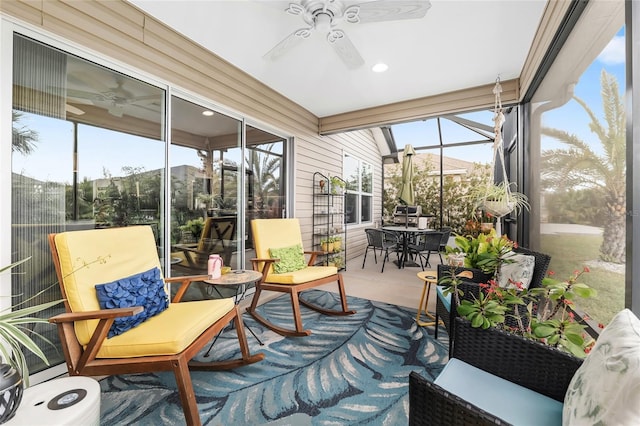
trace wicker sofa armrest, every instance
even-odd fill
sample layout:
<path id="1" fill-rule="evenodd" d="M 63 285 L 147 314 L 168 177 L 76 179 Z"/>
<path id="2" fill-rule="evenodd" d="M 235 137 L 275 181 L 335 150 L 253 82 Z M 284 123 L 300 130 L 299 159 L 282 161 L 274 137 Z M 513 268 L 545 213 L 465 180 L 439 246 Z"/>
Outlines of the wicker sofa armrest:
<path id="1" fill-rule="evenodd" d="M 507 423 L 476 406 L 469 403 L 439 386 L 427 380 L 415 372 L 411 372 L 409 379 L 409 426 L 421 426 L 425 425 L 436 426 L 479 425 L 501 425 Z"/>
<path id="2" fill-rule="evenodd" d="M 458 317 L 455 321 L 455 342 L 452 356 L 492 374 L 515 383 L 559 401 L 563 401 L 569 384 L 576 371 L 582 365 L 582 360 L 555 348 L 497 329 L 487 329 L 473 328 L 468 320 Z"/>

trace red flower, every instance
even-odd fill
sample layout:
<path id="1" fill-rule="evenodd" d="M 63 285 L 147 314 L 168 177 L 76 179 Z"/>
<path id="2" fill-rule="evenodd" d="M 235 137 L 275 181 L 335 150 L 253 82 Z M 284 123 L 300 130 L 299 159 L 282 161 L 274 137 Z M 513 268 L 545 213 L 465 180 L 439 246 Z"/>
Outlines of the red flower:
<path id="1" fill-rule="evenodd" d="M 598 323 L 598 327 L 601 329 L 604 329 L 605 327 L 605 325 L 601 323 Z"/>
<path id="2" fill-rule="evenodd" d="M 590 272 L 590 269 L 586 266 L 584 266 L 583 271 L 584 272 L 588 272 L 586 273 Z"/>
<path id="3" fill-rule="evenodd" d="M 555 275 L 555 272 L 553 271 L 548 271 L 548 275 L 551 276 Z"/>
<path id="4" fill-rule="evenodd" d="M 571 319 L 574 319 L 575 316 L 573 312 L 569 312 L 568 314 Z"/>

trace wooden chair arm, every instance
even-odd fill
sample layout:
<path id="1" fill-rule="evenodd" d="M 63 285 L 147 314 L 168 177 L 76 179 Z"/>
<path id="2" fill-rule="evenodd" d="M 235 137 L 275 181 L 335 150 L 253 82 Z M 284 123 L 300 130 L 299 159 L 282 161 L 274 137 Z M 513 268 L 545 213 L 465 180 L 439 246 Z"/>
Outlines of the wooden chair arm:
<path id="1" fill-rule="evenodd" d="M 199 253 L 203 253 L 205 252 L 197 249 L 197 245 L 191 246 L 174 245 L 171 250 L 178 251 L 188 252 Z"/>
<path id="2" fill-rule="evenodd" d="M 308 260 L 307 266 L 312 266 L 315 264 L 317 256 L 327 254 L 326 252 L 322 251 L 304 251 L 304 255 L 305 254 L 311 255 L 310 256 Z"/>
<path id="3" fill-rule="evenodd" d="M 210 278 L 208 277 L 210 276 L 202 274 L 204 275 L 197 275 L 181 276 L 166 278 L 164 278 L 164 281 L 168 283 L 182 282 L 187 281 L 202 281 Z"/>
<path id="4" fill-rule="evenodd" d="M 48 319 L 49 323 L 58 323 L 73 322 L 82 320 L 115 318 L 120 317 L 131 316 L 140 313 L 145 309 L 141 306 L 133 306 L 124 308 L 106 309 L 95 311 L 65 313 L 57 315 Z"/>
<path id="5" fill-rule="evenodd" d="M 173 299 L 172 298 L 172 303 L 179 303 L 193 281 L 203 281 L 209 279 L 209 275 L 193 275 L 189 276 L 179 276 L 177 277 L 165 278 L 165 282 L 170 283 L 177 282 L 181 283 Z"/>
<path id="6" fill-rule="evenodd" d="M 263 276 L 261 282 L 265 281 L 272 263 L 279 261 L 281 260 L 277 258 L 253 258 L 249 260 L 251 260 L 253 269 L 256 271 L 261 272 Z M 262 269 L 260 269 L 260 265 L 262 262 Z"/>

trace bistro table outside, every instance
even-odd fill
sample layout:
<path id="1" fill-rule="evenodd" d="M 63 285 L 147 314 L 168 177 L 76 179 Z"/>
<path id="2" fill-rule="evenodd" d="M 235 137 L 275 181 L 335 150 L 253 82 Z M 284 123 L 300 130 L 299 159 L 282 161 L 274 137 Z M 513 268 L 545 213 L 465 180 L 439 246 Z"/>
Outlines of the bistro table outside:
<path id="1" fill-rule="evenodd" d="M 210 279 L 204 280 L 204 283 L 211 285 L 222 297 L 222 294 L 217 290 L 216 286 L 235 286 L 235 292 L 234 301 L 237 306 L 242 299 L 243 299 L 249 286 L 247 285 L 254 283 L 262 278 L 262 273 L 251 270 L 233 270 L 215 279 Z M 245 324 L 245 326 L 251 333 L 258 342 L 262 345 L 264 344 L 257 336 L 253 330 L 249 326 Z M 217 338 L 212 343 L 208 351 L 206 352 L 205 357 L 209 355 L 211 349 Z"/>
<path id="2" fill-rule="evenodd" d="M 415 234 L 424 232 L 433 231 L 433 229 L 421 229 L 417 227 L 397 226 L 383 226 L 382 229 L 402 234 L 402 254 L 400 260 L 397 264 L 399 268 L 404 268 L 404 266 L 419 266 L 417 263 L 407 264 L 408 252 L 408 246 L 409 234 Z"/>

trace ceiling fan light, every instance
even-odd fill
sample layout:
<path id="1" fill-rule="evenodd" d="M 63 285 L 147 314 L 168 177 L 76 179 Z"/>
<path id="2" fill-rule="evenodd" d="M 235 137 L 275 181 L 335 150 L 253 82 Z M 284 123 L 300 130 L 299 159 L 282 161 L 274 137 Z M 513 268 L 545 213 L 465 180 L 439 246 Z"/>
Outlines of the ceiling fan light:
<path id="1" fill-rule="evenodd" d="M 378 63 L 372 66 L 372 71 L 377 73 L 381 73 L 386 71 L 387 69 L 388 71 L 388 65 L 384 63 Z"/>
<path id="2" fill-rule="evenodd" d="M 328 33 L 331 29 L 332 19 L 330 15 L 326 13 L 318 13 L 315 17 L 315 29 L 324 33 Z"/>

